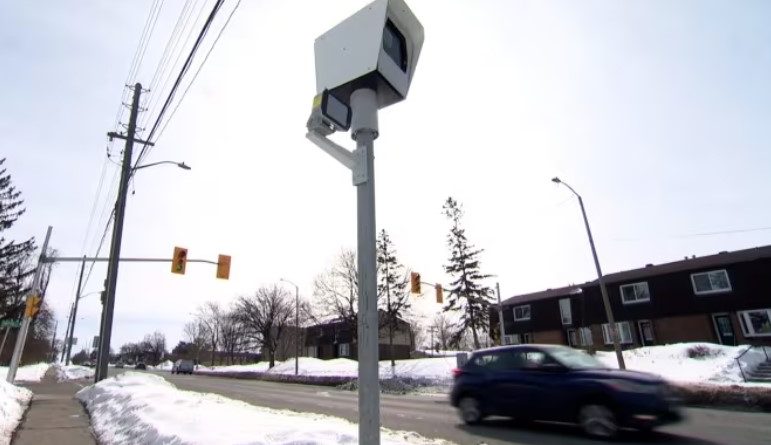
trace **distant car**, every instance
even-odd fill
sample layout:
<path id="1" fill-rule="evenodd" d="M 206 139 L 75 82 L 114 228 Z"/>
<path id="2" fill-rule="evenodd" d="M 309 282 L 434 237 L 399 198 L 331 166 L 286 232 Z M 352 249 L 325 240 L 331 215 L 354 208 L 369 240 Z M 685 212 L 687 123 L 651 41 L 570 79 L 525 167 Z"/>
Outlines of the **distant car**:
<path id="1" fill-rule="evenodd" d="M 562 346 L 528 344 L 479 350 L 471 354 L 466 364 L 453 370 L 454 384 L 450 397 L 451 404 L 458 408 L 461 419 L 468 424 L 476 424 L 489 415 L 500 415 L 526 419 L 577 423 L 589 436 L 609 438 L 615 436 L 620 428 L 632 428 L 648 431 L 660 425 L 681 420 L 677 403 L 668 384 L 658 376 L 640 372 L 610 369 L 585 352 Z"/>
<path id="2" fill-rule="evenodd" d="M 184 374 L 184 373 L 189 374 L 193 374 L 194 368 L 194 362 L 191 360 L 184 360 L 180 359 L 175 362 L 172 367 L 171 373 Z"/>
<path id="3" fill-rule="evenodd" d="M 146 370 L 146 365 L 143 363 L 137 363 L 134 368 L 136 370 Z"/>
<path id="4" fill-rule="evenodd" d="M 90 367 L 94 367 L 96 365 L 90 361 L 87 360 L 82 363 L 82 366 Z"/>
<path id="5" fill-rule="evenodd" d="M 119 362 L 115 364 L 115 368 L 124 368 L 124 363 L 120 362 Z"/>

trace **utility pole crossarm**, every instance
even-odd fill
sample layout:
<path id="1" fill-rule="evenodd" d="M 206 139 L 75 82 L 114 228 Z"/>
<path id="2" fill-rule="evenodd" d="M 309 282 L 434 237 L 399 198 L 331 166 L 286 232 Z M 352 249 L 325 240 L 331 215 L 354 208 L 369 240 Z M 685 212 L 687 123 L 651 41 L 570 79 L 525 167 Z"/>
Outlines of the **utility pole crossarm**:
<path id="1" fill-rule="evenodd" d="M 110 141 L 115 138 L 124 140 L 128 141 L 129 138 L 126 135 L 114 132 L 108 132 L 107 134 Z M 136 138 L 132 138 L 132 142 L 142 143 L 141 144 L 150 146 L 154 146 L 154 143 Z"/>

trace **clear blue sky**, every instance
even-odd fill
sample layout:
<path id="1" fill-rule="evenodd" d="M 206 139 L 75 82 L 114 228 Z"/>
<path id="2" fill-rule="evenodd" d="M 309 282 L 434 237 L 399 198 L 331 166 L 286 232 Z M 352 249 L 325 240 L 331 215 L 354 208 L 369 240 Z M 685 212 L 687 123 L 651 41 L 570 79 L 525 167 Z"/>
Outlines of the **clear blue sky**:
<path id="1" fill-rule="evenodd" d="M 771 3 L 760 1 L 407 1 L 426 29 L 426 42 L 408 100 L 380 112 L 381 137 L 376 141 L 378 226 L 389 230 L 404 263 L 431 281 L 447 282 L 441 268 L 449 254 L 444 244 L 448 225 L 440 210 L 449 194 L 464 204 L 469 239 L 483 249 L 482 270 L 498 276 L 504 296 L 593 279 L 593 268 L 576 200 L 549 180 L 556 174 L 584 195 L 604 269 L 609 272 L 696 255 L 769 244 L 769 229 L 710 236 L 700 233 L 771 227 L 771 26 Z M 215 281 L 213 269 L 194 265 L 184 277 L 172 276 L 165 265 L 123 265 L 120 274 L 113 347 L 159 328 L 173 345 L 181 336 L 182 325 L 201 302 L 214 299 L 223 303 L 283 276 L 298 282 L 304 298 L 311 298 L 311 282 L 342 246 L 355 247 L 355 192 L 348 173 L 304 138 L 304 125 L 314 91 L 313 39 L 367 2 L 350 0 L 337 2 L 293 1 L 244 1 L 148 161 L 184 160 L 194 168 L 189 172 L 163 167 L 139 172 L 128 207 L 123 255 L 167 257 L 176 244 L 190 248 L 190 257 L 216 258 L 217 253 L 233 254 L 233 277 L 229 282 Z M 0 79 L 4 88 L 0 120 L 1 154 L 26 200 L 28 212 L 11 233 L 15 237 L 43 236 L 46 225 L 54 225 L 53 245 L 66 255 L 80 255 L 100 175 L 106 164 L 104 187 L 87 244 L 90 254 L 103 224 L 106 196 L 117 166 L 105 163 L 106 132 L 112 130 L 129 66 L 152 1 L 94 2 L 4 2 L 0 8 Z M 136 80 L 148 85 L 183 3 L 166 1 Z M 73 296 L 77 267 L 58 265 L 48 298 L 63 323 Z M 93 295 L 85 299 L 77 337 L 89 338 L 97 332 L 99 304 Z M 85 291 L 99 290 L 105 271 L 98 266 Z M 337 140 L 351 146 L 348 135 Z"/>

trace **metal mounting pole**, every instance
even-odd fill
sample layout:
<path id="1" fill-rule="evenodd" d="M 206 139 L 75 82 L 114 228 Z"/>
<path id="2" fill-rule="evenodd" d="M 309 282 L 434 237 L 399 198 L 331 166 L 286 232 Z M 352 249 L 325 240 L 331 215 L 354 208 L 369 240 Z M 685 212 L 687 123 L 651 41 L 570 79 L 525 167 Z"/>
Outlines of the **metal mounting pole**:
<path id="1" fill-rule="evenodd" d="M 498 304 L 499 325 L 500 329 L 500 344 L 503 345 L 505 344 L 505 327 L 503 315 L 503 309 L 501 303 L 501 298 L 500 287 L 498 282 L 496 282 L 496 289 Z"/>
<path id="2" fill-rule="evenodd" d="M 123 157 L 119 191 L 115 209 L 115 218 L 108 270 L 108 279 L 107 292 L 103 309 L 102 328 L 100 336 L 97 372 L 95 376 L 95 382 L 100 381 L 107 377 L 113 316 L 123 229 L 129 181 L 131 175 L 133 146 L 135 139 L 137 117 L 139 110 L 139 104 L 142 88 L 140 83 L 135 83 L 134 92 Z"/>
<path id="3" fill-rule="evenodd" d="M 68 340 L 70 333 L 71 326 L 72 320 L 72 315 L 74 303 L 72 303 L 70 309 L 68 313 L 68 321 L 64 333 L 63 344 L 60 358 L 58 362 L 64 363 L 68 347 Z"/>
<path id="4" fill-rule="evenodd" d="M 17 370 L 21 360 L 26 341 L 26 338 L 32 318 L 25 311 L 25 315 L 18 333 L 13 354 L 7 375 L 7 382 L 12 384 L 15 378 Z M 42 276 L 44 260 L 51 235 L 52 230 L 52 226 L 48 226 L 47 232 L 44 240 L 35 272 L 31 289 L 26 298 L 28 305 L 30 299 L 39 294 L 40 283 Z"/>
<path id="5" fill-rule="evenodd" d="M 74 336 L 74 329 L 75 327 L 79 301 L 81 297 L 82 289 L 82 283 L 84 272 L 86 260 L 86 256 L 83 256 L 82 260 L 81 265 L 80 275 L 74 304 L 72 314 L 72 322 L 70 328 L 70 339 L 69 343 L 67 347 L 67 351 L 65 365 L 69 365 L 70 363 L 72 343 L 72 339 Z"/>
<path id="6" fill-rule="evenodd" d="M 357 146 L 354 156 L 356 164 L 353 174 L 354 184 L 357 188 L 357 199 L 358 289 L 359 293 L 358 308 L 358 324 L 359 444 L 378 445 L 380 441 L 380 416 L 379 403 L 380 397 L 378 354 L 378 343 L 379 331 L 377 307 L 376 274 L 376 231 L 373 140 L 378 136 L 376 91 L 368 89 L 360 89 L 353 92 L 351 96 L 352 120 L 351 131 Z"/>

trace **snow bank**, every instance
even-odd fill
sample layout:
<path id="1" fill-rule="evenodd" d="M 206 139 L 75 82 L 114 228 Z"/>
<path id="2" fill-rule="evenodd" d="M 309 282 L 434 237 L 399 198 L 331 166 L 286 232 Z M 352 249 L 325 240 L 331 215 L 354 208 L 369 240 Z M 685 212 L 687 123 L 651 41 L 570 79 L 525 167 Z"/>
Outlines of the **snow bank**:
<path id="1" fill-rule="evenodd" d="M 148 369 L 162 371 L 171 371 L 172 368 L 174 364 L 172 361 L 168 360 L 165 361 L 156 366 L 148 366 Z"/>
<path id="2" fill-rule="evenodd" d="M 22 366 L 17 369 L 15 380 L 17 382 L 21 381 L 30 382 L 40 382 L 45 374 L 47 372 L 51 365 L 46 363 L 38 363 L 38 364 Z M 8 367 L 0 367 L 0 380 L 6 381 L 8 371 Z"/>
<path id="3" fill-rule="evenodd" d="M 645 347 L 623 351 L 624 360 L 627 369 L 655 373 L 673 382 L 686 383 L 731 384 L 744 382 L 740 370 L 734 359 L 745 350 L 748 346 L 727 346 L 708 343 L 680 343 L 676 344 Z M 613 368 L 618 367 L 614 352 L 597 352 L 596 357 L 606 365 Z M 689 350 L 693 356 L 695 351 L 698 356 L 690 357 Z"/>
<path id="4" fill-rule="evenodd" d="M 128 372 L 82 389 L 75 396 L 84 403 L 91 416 L 92 426 L 100 443 L 109 444 L 232 444 L 292 444 L 317 445 L 358 443 L 358 426 L 346 420 L 329 416 L 258 407 L 212 394 L 204 394 L 179 390 L 159 376 L 141 373 Z M 411 432 L 401 432 L 382 429 L 381 442 L 385 445 L 415 445 L 449 444 L 445 441 L 427 439 Z"/>
<path id="5" fill-rule="evenodd" d="M 26 409 L 32 397 L 32 392 L 25 388 L 18 387 L 8 383 L 3 379 L 0 383 L 0 445 L 6 445 L 10 444 L 12 434 L 18 426 Z"/>
<path id="6" fill-rule="evenodd" d="M 267 371 L 268 367 L 268 362 L 259 362 L 259 363 L 244 365 L 217 366 L 213 367 L 206 367 L 200 366 L 199 368 L 210 372 L 223 373 L 248 372 L 263 372 Z"/>
<path id="7" fill-rule="evenodd" d="M 63 365 L 57 364 L 55 366 L 57 381 L 75 380 L 89 378 L 93 378 L 95 374 L 95 369 L 77 365 Z"/>

